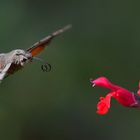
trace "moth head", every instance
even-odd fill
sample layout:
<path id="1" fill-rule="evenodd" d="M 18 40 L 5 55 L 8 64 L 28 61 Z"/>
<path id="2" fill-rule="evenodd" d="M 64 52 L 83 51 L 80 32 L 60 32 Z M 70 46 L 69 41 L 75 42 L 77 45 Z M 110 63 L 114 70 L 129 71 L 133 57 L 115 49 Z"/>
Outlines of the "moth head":
<path id="1" fill-rule="evenodd" d="M 11 52 L 13 60 L 13 64 L 14 63 L 22 66 L 30 60 L 32 59 L 32 57 L 31 53 L 25 51 L 20 49 L 16 49 L 18 50 L 15 50 Z"/>

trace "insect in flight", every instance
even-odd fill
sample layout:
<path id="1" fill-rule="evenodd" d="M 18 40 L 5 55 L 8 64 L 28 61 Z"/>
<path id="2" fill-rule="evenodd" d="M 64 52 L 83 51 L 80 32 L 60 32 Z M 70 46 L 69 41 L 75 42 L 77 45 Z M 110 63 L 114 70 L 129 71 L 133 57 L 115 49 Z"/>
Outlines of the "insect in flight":
<path id="1" fill-rule="evenodd" d="M 44 38 L 38 42 L 37 42 L 29 48 L 26 50 L 19 49 L 13 50 L 7 53 L 1 53 L 0 56 L 0 81 L 1 81 L 5 78 L 19 70 L 23 68 L 26 63 L 30 62 L 34 59 L 38 59 L 42 61 L 43 60 L 37 57 L 36 56 L 45 49 L 46 46 L 48 46 L 52 39 L 62 33 L 67 30 L 72 26 L 70 25 L 68 25 L 63 28 L 60 29 L 55 32 L 54 32 L 50 35 Z M 41 67 L 43 71 L 47 71 L 51 69 L 51 65 L 47 63 L 41 66 Z"/>

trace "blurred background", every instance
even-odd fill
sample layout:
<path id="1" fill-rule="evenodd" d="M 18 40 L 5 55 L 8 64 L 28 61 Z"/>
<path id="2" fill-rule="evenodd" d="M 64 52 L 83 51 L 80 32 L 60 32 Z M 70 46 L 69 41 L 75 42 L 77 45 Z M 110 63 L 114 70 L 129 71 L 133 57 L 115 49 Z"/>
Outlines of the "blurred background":
<path id="1" fill-rule="evenodd" d="M 139 138 L 140 122 L 140 110 L 127 108 L 123 107 L 114 100 L 111 103 L 111 108 L 108 114 L 104 116 L 96 115 L 96 106 L 100 96 L 105 96 L 108 90 L 99 88 L 92 88 L 89 79 L 92 78 L 94 79 L 100 76 L 106 76 L 113 82 L 132 91 L 136 92 L 138 88 L 138 83 L 140 79 L 140 64 L 139 60 L 140 46 L 140 18 L 139 1 L 111 0 L 103 1 L 105 0 L 72 0 L 68 1 L 64 0 L 41 1 L 29 0 L 18 0 L 4 1 L 0 0 L 0 52 L 7 52 L 19 48 L 25 49 L 29 47 L 37 41 L 54 31 L 68 24 L 73 24 L 72 29 L 55 38 L 46 50 L 40 54 L 40 57 L 51 64 L 52 68 L 51 72 L 45 73 L 40 70 L 41 63 L 35 61 L 31 64 L 27 65 L 24 69 L 4 80 L 0 86 L 0 139 L 3 140 L 95 140 L 100 140 L 104 139 L 111 140 L 130 140 Z"/>

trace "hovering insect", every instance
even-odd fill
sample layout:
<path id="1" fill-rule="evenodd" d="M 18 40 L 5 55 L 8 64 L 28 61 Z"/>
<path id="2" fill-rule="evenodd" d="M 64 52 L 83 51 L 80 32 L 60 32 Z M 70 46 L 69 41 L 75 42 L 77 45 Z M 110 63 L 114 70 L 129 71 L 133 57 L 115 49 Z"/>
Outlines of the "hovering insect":
<path id="1" fill-rule="evenodd" d="M 52 39 L 62 33 L 67 30 L 72 26 L 70 25 L 65 26 L 65 27 L 60 29 L 48 36 L 35 43 L 35 44 L 26 50 L 19 49 L 13 50 L 8 53 L 1 53 L 0 56 L 0 81 L 1 81 L 5 78 L 19 70 L 23 68 L 26 63 L 30 62 L 34 59 L 36 59 L 43 60 L 37 57 L 36 56 L 45 49 L 46 46 L 48 46 Z M 41 67 L 43 71 L 48 71 L 51 69 L 51 65 L 47 63 L 43 64 Z M 48 69 L 49 67 L 49 70 Z"/>

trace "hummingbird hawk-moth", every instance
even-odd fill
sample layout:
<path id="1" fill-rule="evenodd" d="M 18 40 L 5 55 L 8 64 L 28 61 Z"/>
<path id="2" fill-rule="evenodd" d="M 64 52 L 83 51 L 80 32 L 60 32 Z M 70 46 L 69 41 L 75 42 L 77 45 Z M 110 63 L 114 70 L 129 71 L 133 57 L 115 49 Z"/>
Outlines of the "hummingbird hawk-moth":
<path id="1" fill-rule="evenodd" d="M 29 48 L 25 50 L 21 49 L 16 49 L 11 51 L 7 53 L 1 53 L 0 56 L 0 81 L 1 81 L 8 76 L 23 68 L 26 63 L 30 62 L 34 59 L 36 58 L 40 60 L 40 58 L 35 57 L 44 50 L 46 46 L 48 46 L 52 39 L 65 31 L 71 27 L 71 25 L 69 25 L 62 28 L 60 29 L 55 32 L 54 32 L 50 35 L 42 39 L 34 44 Z M 50 69 L 51 67 L 51 65 L 47 63 L 43 65 L 41 67 L 43 71 L 47 71 L 47 67 L 48 65 Z"/>

